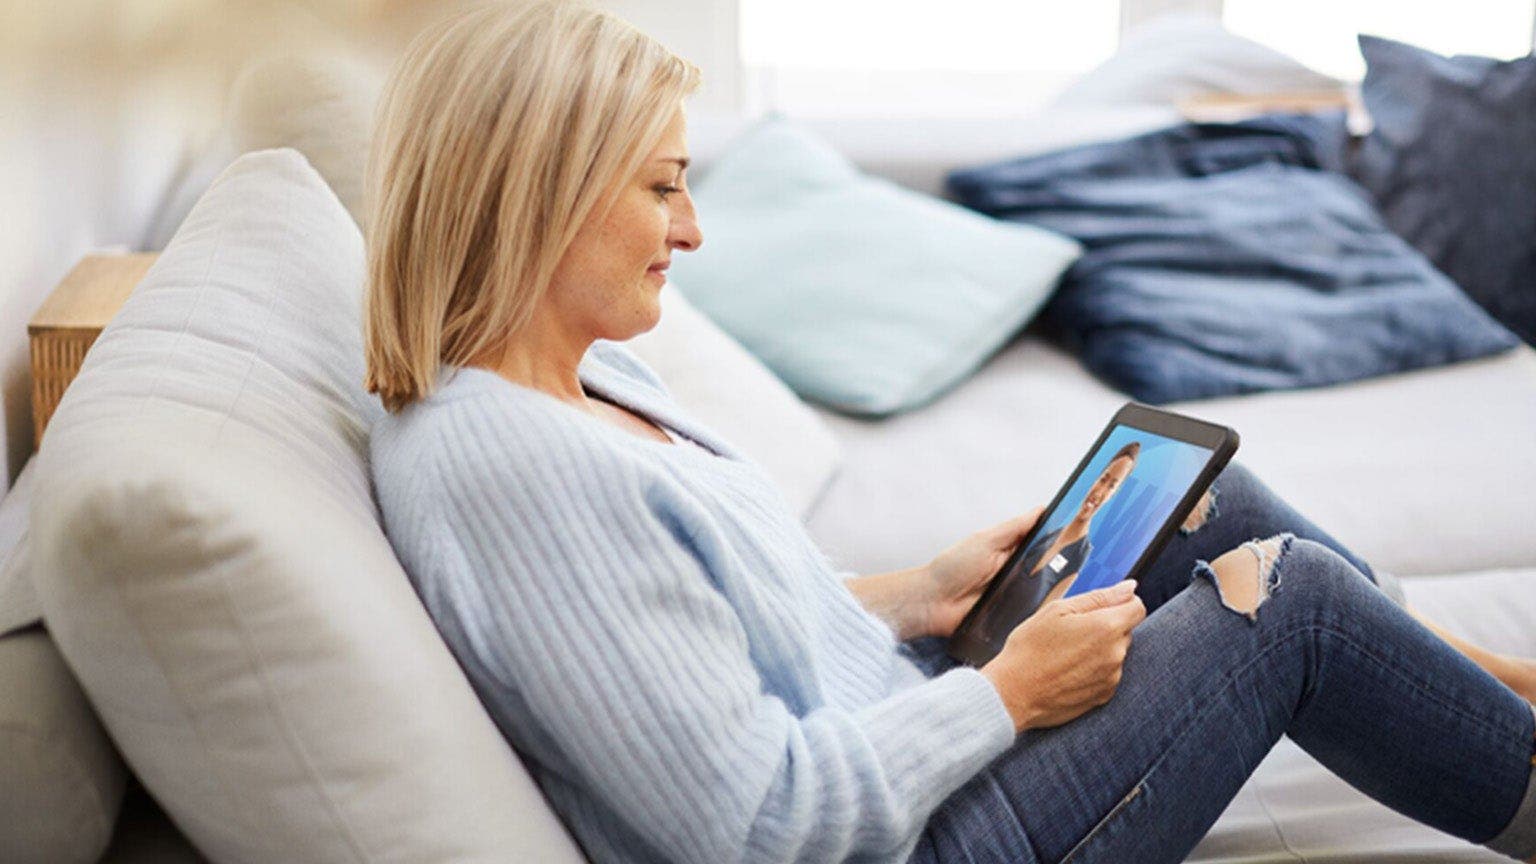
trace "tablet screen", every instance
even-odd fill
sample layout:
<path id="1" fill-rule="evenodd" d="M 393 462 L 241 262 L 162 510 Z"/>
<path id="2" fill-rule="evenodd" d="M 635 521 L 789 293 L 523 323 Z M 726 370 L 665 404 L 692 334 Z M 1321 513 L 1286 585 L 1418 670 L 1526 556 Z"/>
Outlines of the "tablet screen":
<path id="1" fill-rule="evenodd" d="M 1116 425 L 1051 512 L 1043 515 L 1041 525 L 1013 567 L 998 576 L 998 582 L 972 625 L 978 637 L 999 649 L 1015 625 L 1048 600 L 1105 587 L 1123 578 L 1145 551 L 1213 455 L 1213 450 L 1125 425 Z"/>

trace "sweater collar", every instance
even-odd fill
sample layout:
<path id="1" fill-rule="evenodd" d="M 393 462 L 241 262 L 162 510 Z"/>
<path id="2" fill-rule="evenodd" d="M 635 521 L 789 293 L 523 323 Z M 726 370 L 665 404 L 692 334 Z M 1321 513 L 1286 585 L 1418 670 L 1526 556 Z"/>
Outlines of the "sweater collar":
<path id="1" fill-rule="evenodd" d="M 578 366 L 578 377 L 584 386 L 604 398 L 698 443 L 719 456 L 737 461 L 745 461 L 744 455 L 712 430 L 684 412 L 676 403 L 651 387 L 643 384 L 602 360 L 597 351 L 589 350 Z"/>

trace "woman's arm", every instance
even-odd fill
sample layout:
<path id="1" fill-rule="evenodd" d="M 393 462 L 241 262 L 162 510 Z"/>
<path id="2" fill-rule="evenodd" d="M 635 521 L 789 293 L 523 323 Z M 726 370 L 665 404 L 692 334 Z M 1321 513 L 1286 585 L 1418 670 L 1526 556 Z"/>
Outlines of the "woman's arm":
<path id="1" fill-rule="evenodd" d="M 933 633 L 932 604 L 928 588 L 934 582 L 928 573 L 929 565 L 880 574 L 848 577 L 843 581 L 864 608 L 888 624 L 901 642 L 928 635 L 947 635 Z"/>
<path id="2" fill-rule="evenodd" d="M 767 661 L 795 647 L 757 644 L 704 565 L 703 550 L 725 547 L 709 512 L 624 463 L 575 441 L 541 441 L 525 422 L 507 442 L 463 441 L 449 475 L 431 484 L 442 495 L 440 556 L 471 578 L 426 584 L 423 596 L 495 719 L 538 764 L 559 773 L 561 789 L 576 791 L 656 854 L 681 862 L 878 859 L 891 857 L 912 841 L 932 809 L 1013 741 L 1014 725 L 998 691 L 978 670 L 957 669 L 857 708 L 835 702 L 808 707 L 775 692 L 753 655 Z"/>

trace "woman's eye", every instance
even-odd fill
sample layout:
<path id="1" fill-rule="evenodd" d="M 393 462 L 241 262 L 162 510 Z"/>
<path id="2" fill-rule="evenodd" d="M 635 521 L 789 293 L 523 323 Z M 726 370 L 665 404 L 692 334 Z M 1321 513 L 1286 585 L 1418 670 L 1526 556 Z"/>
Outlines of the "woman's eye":
<path id="1" fill-rule="evenodd" d="M 668 195 L 682 191 L 681 187 L 670 185 L 661 185 L 656 187 L 655 188 L 655 192 L 664 200 Z"/>

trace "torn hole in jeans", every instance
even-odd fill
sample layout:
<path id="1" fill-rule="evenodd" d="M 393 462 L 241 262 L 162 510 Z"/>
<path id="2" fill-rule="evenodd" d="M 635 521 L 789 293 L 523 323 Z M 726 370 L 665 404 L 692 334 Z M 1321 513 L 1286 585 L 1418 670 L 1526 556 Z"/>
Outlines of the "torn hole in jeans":
<path id="1" fill-rule="evenodd" d="M 1214 484 L 1205 491 L 1179 529 L 1180 533 L 1184 535 L 1190 535 L 1202 528 L 1218 514 L 1216 502 L 1217 490 Z"/>
<path id="2" fill-rule="evenodd" d="M 1219 557 L 1213 563 L 1197 562 L 1197 573 L 1203 575 L 1213 583 L 1223 607 L 1252 621 L 1257 621 L 1257 612 L 1280 586 L 1280 562 L 1294 537 L 1289 534 L 1281 534 L 1264 540 L 1252 539 Z"/>

